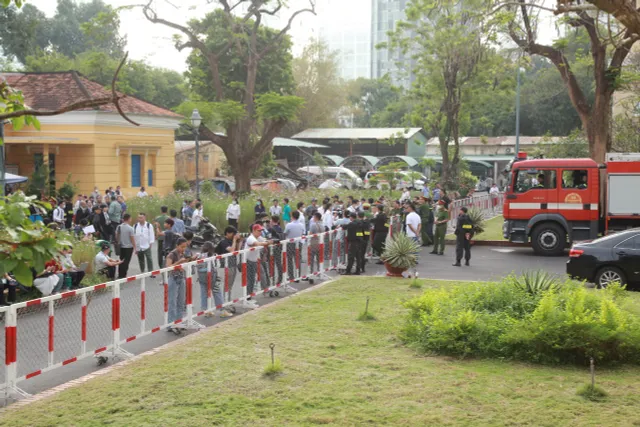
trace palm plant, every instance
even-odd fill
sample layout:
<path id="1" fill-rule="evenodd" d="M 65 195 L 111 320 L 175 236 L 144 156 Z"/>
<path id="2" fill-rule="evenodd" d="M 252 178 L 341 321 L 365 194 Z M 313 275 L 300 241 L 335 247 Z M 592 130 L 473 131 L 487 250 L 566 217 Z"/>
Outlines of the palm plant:
<path id="1" fill-rule="evenodd" d="M 387 239 L 385 250 L 381 257 L 381 260 L 396 268 L 407 270 L 413 268 L 417 265 L 418 255 L 420 247 L 417 242 L 408 237 L 405 233 L 398 233 L 391 238 Z"/>
<path id="2" fill-rule="evenodd" d="M 483 211 L 480 208 L 473 207 L 468 210 L 467 214 L 470 219 L 472 223 L 473 229 L 473 234 L 477 236 L 485 231 L 485 226 L 486 224 Z"/>
<path id="3" fill-rule="evenodd" d="M 511 282 L 515 287 L 532 295 L 537 295 L 546 291 L 558 289 L 560 285 L 556 277 L 545 271 L 539 270 L 534 271 L 527 271 L 519 276 L 511 276 Z"/>

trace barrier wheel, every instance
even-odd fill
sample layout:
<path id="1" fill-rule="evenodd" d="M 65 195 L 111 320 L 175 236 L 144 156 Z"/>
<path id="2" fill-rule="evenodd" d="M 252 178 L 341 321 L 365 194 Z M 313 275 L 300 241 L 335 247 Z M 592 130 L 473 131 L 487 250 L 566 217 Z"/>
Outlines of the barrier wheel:
<path id="1" fill-rule="evenodd" d="M 236 308 L 236 307 L 232 305 L 228 307 L 229 311 L 233 314 L 236 314 L 237 309 Z"/>
<path id="2" fill-rule="evenodd" d="M 278 297 L 280 295 L 279 292 L 280 291 L 274 291 L 275 296 Z"/>
<path id="3" fill-rule="evenodd" d="M 309 279 L 309 283 L 310 285 L 314 285 L 314 279 Z"/>
<path id="4" fill-rule="evenodd" d="M 183 330 L 181 329 L 183 328 L 174 328 L 176 327 L 172 328 L 172 331 L 175 335 L 179 336 L 181 335 Z"/>
<path id="5" fill-rule="evenodd" d="M 97 359 L 97 366 L 101 366 L 108 362 L 108 357 L 103 356 L 99 356 Z"/>
<path id="6" fill-rule="evenodd" d="M 274 291 L 270 291 L 269 294 L 270 297 L 274 297 L 275 294 Z"/>

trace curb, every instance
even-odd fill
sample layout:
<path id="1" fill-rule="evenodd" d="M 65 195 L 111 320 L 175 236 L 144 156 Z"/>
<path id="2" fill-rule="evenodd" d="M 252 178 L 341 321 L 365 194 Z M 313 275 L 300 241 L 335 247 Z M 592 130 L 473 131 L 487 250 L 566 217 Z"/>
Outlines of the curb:
<path id="1" fill-rule="evenodd" d="M 14 409 L 19 409 L 34 403 L 54 396 L 66 390 L 83 384 L 93 379 L 110 373 L 137 361 L 153 355 L 166 349 L 192 341 L 205 334 L 215 330 L 225 325 L 240 321 L 246 316 L 250 316 L 255 315 L 263 310 L 276 306 L 291 298 L 314 291 L 334 282 L 342 277 L 339 276 L 327 281 L 313 285 L 308 288 L 286 296 L 250 311 L 241 314 L 195 332 L 189 335 L 158 347 L 144 352 L 125 360 L 122 360 L 112 365 L 44 391 L 26 398 L 21 399 L 12 404 L 0 409 L 0 415 L 9 412 Z"/>
<path id="2" fill-rule="evenodd" d="M 506 241 L 482 240 L 472 240 L 472 246 L 485 246 L 508 247 L 530 247 L 530 245 L 526 243 L 518 243 Z M 457 241 L 453 240 L 445 240 L 445 245 L 455 245 Z"/>

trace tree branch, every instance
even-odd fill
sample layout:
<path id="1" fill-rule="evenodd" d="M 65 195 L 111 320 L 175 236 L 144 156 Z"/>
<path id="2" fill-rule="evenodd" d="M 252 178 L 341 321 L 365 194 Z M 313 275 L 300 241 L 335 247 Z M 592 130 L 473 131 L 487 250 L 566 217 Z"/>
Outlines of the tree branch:
<path id="1" fill-rule="evenodd" d="M 40 117 L 49 116 L 54 116 L 77 110 L 97 107 L 114 103 L 119 114 L 128 122 L 136 126 L 141 126 L 129 118 L 122 109 L 119 104 L 120 99 L 126 98 L 126 95 L 118 95 L 115 87 L 120 71 L 126 62 L 128 55 L 128 51 L 121 61 L 113 77 L 111 88 L 112 89 L 111 96 L 81 101 L 73 103 L 55 110 L 46 110 L 24 109 L 0 114 L 0 121 L 26 116 Z"/>
<path id="2" fill-rule="evenodd" d="M 315 0 L 309 0 L 310 8 L 301 9 L 295 12 L 289 19 L 287 24 L 259 54 L 258 59 L 263 57 L 277 46 L 279 42 L 290 29 L 295 18 L 299 15 L 306 12 L 313 13 L 311 14 L 316 15 L 315 4 Z"/>

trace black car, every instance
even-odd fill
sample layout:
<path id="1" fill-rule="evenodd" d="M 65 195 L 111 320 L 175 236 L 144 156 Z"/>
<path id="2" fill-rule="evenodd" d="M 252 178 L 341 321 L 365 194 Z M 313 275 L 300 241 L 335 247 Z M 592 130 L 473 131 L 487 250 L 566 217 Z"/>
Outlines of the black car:
<path id="1" fill-rule="evenodd" d="M 635 228 L 603 237 L 589 242 L 577 243 L 571 248 L 566 266 L 567 273 L 570 277 L 595 283 L 600 289 L 611 283 L 617 282 L 631 286 L 640 282 L 640 228 Z"/>

